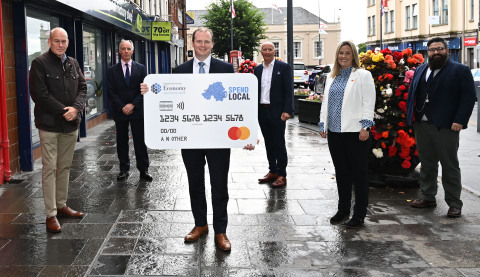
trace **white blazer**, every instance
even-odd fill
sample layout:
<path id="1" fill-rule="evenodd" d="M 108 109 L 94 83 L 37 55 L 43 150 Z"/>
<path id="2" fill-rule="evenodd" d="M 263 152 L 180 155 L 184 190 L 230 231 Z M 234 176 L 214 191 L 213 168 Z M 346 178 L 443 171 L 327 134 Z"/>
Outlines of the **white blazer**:
<path id="1" fill-rule="evenodd" d="M 376 91 L 372 75 L 369 71 L 362 69 L 353 69 L 349 77 L 349 79 L 345 88 L 341 112 L 341 132 L 359 132 L 362 128 L 361 120 L 365 119 L 373 121 L 376 97 Z M 320 122 L 324 122 L 324 131 L 328 133 L 328 105 L 329 91 L 334 79 L 330 73 L 327 78 L 324 93 L 322 106 L 320 114 Z"/>

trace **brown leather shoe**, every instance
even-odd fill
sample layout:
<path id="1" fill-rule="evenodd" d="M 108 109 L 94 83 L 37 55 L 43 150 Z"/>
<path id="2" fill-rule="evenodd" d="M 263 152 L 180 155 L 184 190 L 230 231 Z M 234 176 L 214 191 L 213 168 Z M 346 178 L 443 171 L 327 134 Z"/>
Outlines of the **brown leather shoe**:
<path id="1" fill-rule="evenodd" d="M 219 249 L 226 251 L 231 251 L 231 244 L 226 234 L 225 233 L 221 233 L 219 234 L 215 234 L 215 242 Z"/>
<path id="2" fill-rule="evenodd" d="M 61 228 L 60 224 L 57 219 L 56 216 L 52 216 L 54 217 L 47 217 L 46 220 L 46 227 L 48 232 L 57 233 L 61 232 Z"/>
<path id="3" fill-rule="evenodd" d="M 286 178 L 282 176 L 278 176 L 278 177 L 272 185 L 273 187 L 277 188 L 285 186 L 287 182 L 287 179 Z"/>
<path id="4" fill-rule="evenodd" d="M 418 199 L 413 201 L 411 204 L 412 207 L 418 208 L 435 207 L 437 206 L 436 201 L 429 201 L 422 198 L 423 199 Z"/>
<path id="5" fill-rule="evenodd" d="M 72 209 L 67 206 L 64 207 L 59 209 L 57 209 L 57 215 L 72 218 L 83 218 L 84 214 L 81 212 L 76 211 Z"/>
<path id="6" fill-rule="evenodd" d="M 208 232 L 208 224 L 202 227 L 195 226 L 185 237 L 184 240 L 187 242 L 193 242 L 198 240 L 203 234 L 207 234 Z"/>
<path id="7" fill-rule="evenodd" d="M 278 176 L 278 174 L 269 172 L 270 173 L 268 173 L 262 178 L 258 179 L 258 181 L 262 183 L 264 182 L 268 182 L 276 180 L 276 179 Z"/>
<path id="8" fill-rule="evenodd" d="M 453 207 L 450 207 L 448 211 L 447 216 L 450 217 L 454 218 L 462 216 L 461 215 L 461 208 L 457 208 L 452 206 Z"/>

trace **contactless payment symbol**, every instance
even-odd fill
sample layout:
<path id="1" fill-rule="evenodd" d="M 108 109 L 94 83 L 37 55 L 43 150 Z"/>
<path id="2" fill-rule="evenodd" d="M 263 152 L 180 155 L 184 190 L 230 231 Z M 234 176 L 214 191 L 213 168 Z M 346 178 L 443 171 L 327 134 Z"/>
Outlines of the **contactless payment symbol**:
<path id="1" fill-rule="evenodd" d="M 242 140 L 246 140 L 247 139 L 250 137 L 250 130 L 246 127 L 231 127 L 228 132 L 228 135 L 230 139 L 234 140 L 238 140 L 238 139 Z"/>

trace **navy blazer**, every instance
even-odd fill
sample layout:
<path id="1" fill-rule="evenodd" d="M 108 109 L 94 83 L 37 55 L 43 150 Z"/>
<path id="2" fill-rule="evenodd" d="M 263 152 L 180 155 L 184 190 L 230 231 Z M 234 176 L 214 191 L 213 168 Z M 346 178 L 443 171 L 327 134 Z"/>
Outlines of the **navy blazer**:
<path id="1" fill-rule="evenodd" d="M 275 117 L 280 119 L 283 112 L 293 115 L 293 79 L 292 70 L 290 65 L 284 62 L 275 59 L 272 75 L 270 93 L 270 102 L 271 108 L 268 110 L 271 110 Z M 259 64 L 254 70 L 254 73 L 258 80 L 258 95 L 259 103 L 260 105 L 261 91 L 261 85 L 263 68 L 263 64 Z"/>
<path id="2" fill-rule="evenodd" d="M 468 122 L 475 104 L 476 94 L 476 89 L 474 85 L 474 81 L 470 69 L 466 66 L 455 61 L 448 60 L 446 64 L 440 72 L 434 77 L 431 91 L 429 94 L 429 100 L 431 104 L 431 118 L 429 118 L 433 125 L 442 128 L 450 129 L 453 123 L 463 124 L 463 129 L 468 127 Z M 407 122 L 410 126 L 414 121 L 416 94 L 419 81 L 426 71 L 428 67 L 428 62 L 417 68 L 414 74 L 409 90 L 407 101 Z"/>
<path id="3" fill-rule="evenodd" d="M 209 69 L 209 73 L 234 73 L 233 66 L 233 65 L 212 57 L 211 58 L 210 67 Z M 174 73 L 188 74 L 192 74 L 193 72 L 193 65 L 194 59 L 190 59 L 190 60 L 180 65 L 175 68 Z"/>
<path id="4" fill-rule="evenodd" d="M 147 74 L 145 66 L 132 60 L 130 80 L 129 85 L 127 86 L 121 63 L 121 62 L 114 65 L 109 68 L 107 73 L 108 87 L 108 94 L 113 106 L 114 115 L 115 119 L 138 119 L 143 118 L 143 96 L 140 90 L 140 86 Z M 127 116 L 122 112 L 122 108 L 129 103 L 133 104 L 135 107 L 132 114 Z"/>

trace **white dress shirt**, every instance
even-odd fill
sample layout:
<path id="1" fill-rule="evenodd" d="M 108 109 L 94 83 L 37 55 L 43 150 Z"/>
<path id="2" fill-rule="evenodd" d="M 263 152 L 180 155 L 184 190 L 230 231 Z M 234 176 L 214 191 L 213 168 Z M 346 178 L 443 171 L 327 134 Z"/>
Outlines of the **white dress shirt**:
<path id="1" fill-rule="evenodd" d="M 206 64 L 203 66 L 205 73 L 203 74 L 208 74 L 209 72 L 211 60 L 211 55 L 209 55 L 203 62 Z M 201 62 L 195 57 L 194 56 L 193 74 L 199 74 L 199 71 L 200 67 L 198 63 Z"/>
<path id="2" fill-rule="evenodd" d="M 270 93 L 272 77 L 275 60 L 274 58 L 273 60 L 267 67 L 264 62 L 263 65 L 262 75 L 261 82 L 261 87 L 260 104 L 270 104 Z"/>

